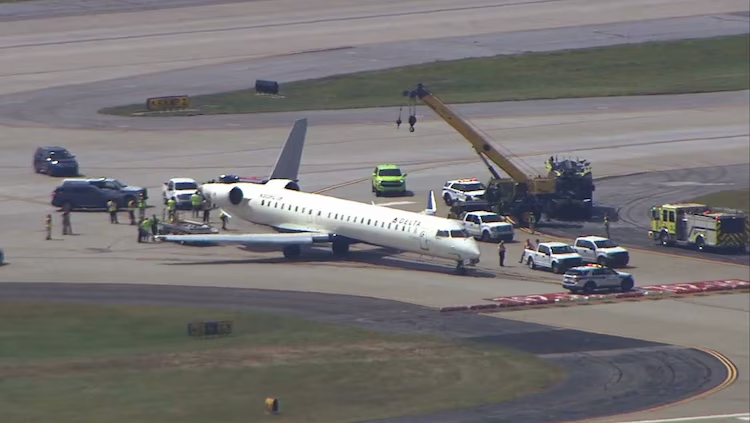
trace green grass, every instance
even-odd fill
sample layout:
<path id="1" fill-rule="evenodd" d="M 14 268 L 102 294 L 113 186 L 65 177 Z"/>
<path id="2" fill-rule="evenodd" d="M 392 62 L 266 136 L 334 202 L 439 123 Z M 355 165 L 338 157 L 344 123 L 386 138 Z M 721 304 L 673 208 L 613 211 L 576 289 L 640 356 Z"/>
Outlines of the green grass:
<path id="1" fill-rule="evenodd" d="M 561 376 L 561 371 L 538 359 L 518 352 L 449 342 L 426 336 L 387 334 L 351 327 L 320 323 L 268 313 L 173 307 L 0 302 L 0 413 L 3 423 L 106 421 L 112 423 L 212 422 L 337 422 L 405 415 L 496 402 L 543 389 Z M 187 337 L 185 323 L 203 319 L 233 319 L 235 333 L 228 337 L 201 340 Z M 265 416 L 263 404 L 265 397 L 279 397 L 282 415 Z"/>
<path id="2" fill-rule="evenodd" d="M 733 209 L 743 210 L 750 213 L 750 189 L 745 189 L 743 190 L 734 190 L 720 191 L 702 196 L 689 200 L 689 201 L 708 205 L 714 207 L 730 208 Z"/>
<path id="3" fill-rule="evenodd" d="M 254 89 L 192 97 L 190 106 L 205 114 L 269 112 L 322 109 L 335 109 L 401 105 L 404 101 L 401 92 L 421 82 L 445 101 L 451 103 L 603 96 L 688 93 L 748 89 L 750 85 L 750 44 L 748 35 L 616 46 L 545 53 L 537 53 L 437 62 L 378 71 L 365 72 L 283 84 L 280 89 L 285 98 L 273 98 L 255 95 Z M 99 113 L 125 115 L 144 111 L 144 104 L 101 109 Z"/>

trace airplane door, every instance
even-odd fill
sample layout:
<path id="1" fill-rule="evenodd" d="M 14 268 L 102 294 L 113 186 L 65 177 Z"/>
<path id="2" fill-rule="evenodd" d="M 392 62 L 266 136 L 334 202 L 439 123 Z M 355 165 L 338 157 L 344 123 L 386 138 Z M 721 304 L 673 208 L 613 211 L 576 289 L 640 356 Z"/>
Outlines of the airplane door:
<path id="1" fill-rule="evenodd" d="M 426 236 L 426 232 L 421 232 L 420 237 L 420 247 L 422 250 L 429 251 L 429 240 Z"/>

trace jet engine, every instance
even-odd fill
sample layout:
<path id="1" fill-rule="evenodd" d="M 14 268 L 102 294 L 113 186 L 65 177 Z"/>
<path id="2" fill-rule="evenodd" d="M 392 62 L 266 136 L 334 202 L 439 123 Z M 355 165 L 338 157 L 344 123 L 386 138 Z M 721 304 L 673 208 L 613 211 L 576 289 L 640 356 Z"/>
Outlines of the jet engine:
<path id="1" fill-rule="evenodd" d="M 281 189 L 285 189 L 297 191 L 301 191 L 297 181 L 295 181 L 284 179 L 273 179 L 266 182 L 265 185 L 272 188 Z"/>

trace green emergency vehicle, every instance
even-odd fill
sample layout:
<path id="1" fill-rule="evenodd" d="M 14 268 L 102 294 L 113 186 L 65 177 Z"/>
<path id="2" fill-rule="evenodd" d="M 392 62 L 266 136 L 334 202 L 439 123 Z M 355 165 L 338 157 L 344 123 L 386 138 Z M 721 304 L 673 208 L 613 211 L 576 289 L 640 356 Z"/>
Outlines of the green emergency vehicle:
<path id="1" fill-rule="evenodd" d="M 399 166 L 394 164 L 384 164 L 376 166 L 371 176 L 371 181 L 372 191 L 376 196 L 380 196 L 384 194 L 400 194 L 402 195 L 406 193 L 406 183 L 405 179 L 407 174 L 402 172 Z"/>

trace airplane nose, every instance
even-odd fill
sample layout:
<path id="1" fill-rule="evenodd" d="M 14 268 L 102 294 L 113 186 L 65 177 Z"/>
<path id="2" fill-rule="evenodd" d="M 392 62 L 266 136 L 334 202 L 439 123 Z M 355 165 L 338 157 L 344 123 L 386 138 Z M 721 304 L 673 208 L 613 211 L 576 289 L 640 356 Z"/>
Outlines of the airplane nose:
<path id="1" fill-rule="evenodd" d="M 472 260 L 479 260 L 481 253 L 477 242 L 472 238 L 467 238 L 461 246 L 460 250 L 460 254 L 465 261 L 467 259 Z"/>

